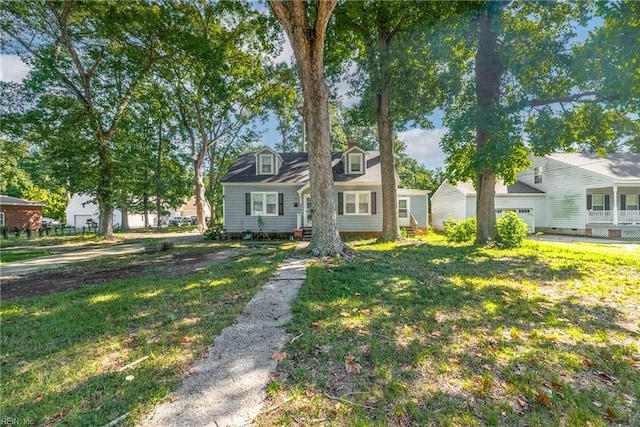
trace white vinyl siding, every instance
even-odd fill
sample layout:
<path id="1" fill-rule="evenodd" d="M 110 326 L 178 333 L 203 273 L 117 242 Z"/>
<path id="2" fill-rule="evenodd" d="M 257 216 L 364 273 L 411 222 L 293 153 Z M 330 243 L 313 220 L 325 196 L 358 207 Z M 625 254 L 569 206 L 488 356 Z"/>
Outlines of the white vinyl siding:
<path id="1" fill-rule="evenodd" d="M 265 216 L 278 216 L 278 192 L 268 192 L 263 193 L 253 192 L 251 194 L 251 215 L 256 216 L 260 215 Z"/>
<path id="2" fill-rule="evenodd" d="M 607 193 L 599 189 L 613 187 L 613 180 L 604 176 L 552 159 L 535 157 L 534 162 L 534 167 L 541 167 L 544 172 L 543 183 L 534 183 L 534 168 L 529 168 L 517 176 L 519 180 L 546 193 L 544 210 L 535 209 L 536 228 L 553 228 L 576 229 L 581 230 L 585 228 L 586 216 L 586 194 Z M 613 200 L 611 200 L 611 209 L 613 209 Z"/>
<path id="3" fill-rule="evenodd" d="M 432 224 L 435 229 L 439 230 L 443 230 L 443 223 L 451 217 L 455 218 L 458 221 L 466 218 L 467 213 L 466 210 L 467 205 L 465 195 L 454 186 L 445 181 L 433 195 L 430 202 L 431 204 Z M 475 216 L 475 209 L 472 214 Z"/>

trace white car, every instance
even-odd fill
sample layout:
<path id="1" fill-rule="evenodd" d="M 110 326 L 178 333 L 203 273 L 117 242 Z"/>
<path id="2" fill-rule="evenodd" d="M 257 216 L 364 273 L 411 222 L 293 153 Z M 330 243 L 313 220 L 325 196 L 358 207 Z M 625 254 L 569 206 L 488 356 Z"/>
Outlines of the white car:
<path id="1" fill-rule="evenodd" d="M 60 223 L 58 220 L 46 217 L 42 217 L 41 222 L 42 226 L 47 227 L 52 226 L 50 227 L 55 227 L 61 224 Z"/>

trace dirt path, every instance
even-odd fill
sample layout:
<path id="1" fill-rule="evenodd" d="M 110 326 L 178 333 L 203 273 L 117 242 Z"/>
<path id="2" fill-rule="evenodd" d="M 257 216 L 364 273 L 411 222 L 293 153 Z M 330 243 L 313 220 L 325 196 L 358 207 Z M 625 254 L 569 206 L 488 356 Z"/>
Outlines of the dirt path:
<path id="1" fill-rule="evenodd" d="M 282 349 L 288 337 L 283 326 L 291 317 L 291 304 L 306 276 L 306 260 L 285 259 L 275 275 L 255 296 L 236 319 L 234 324 L 224 329 L 209 349 L 208 356 L 196 362 L 193 367 L 194 373 L 186 377 L 183 383 L 172 399 L 158 406 L 149 418 L 142 423 L 139 427 L 173 426 L 210 427 L 239 426 L 248 425 L 262 408 L 270 373 L 275 371 L 277 362 L 271 357 Z"/>

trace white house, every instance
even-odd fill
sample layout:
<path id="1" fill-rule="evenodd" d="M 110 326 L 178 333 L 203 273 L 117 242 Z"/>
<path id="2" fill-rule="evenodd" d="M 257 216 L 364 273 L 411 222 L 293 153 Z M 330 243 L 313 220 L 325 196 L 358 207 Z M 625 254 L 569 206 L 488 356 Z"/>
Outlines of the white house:
<path id="1" fill-rule="evenodd" d="M 457 221 L 470 217 L 476 216 L 476 191 L 471 182 L 459 183 L 455 186 L 445 181 L 440 186 L 433 195 L 431 199 L 432 219 L 433 227 L 437 230 L 443 230 L 443 223 L 452 217 Z M 500 216 L 505 210 L 514 210 L 526 222 L 529 227 L 530 232 L 534 232 L 537 224 L 545 214 L 545 193 L 533 187 L 518 181 L 514 184 L 507 186 L 502 183 L 497 183 L 495 188 L 496 196 L 495 200 L 496 216 Z"/>
<path id="2" fill-rule="evenodd" d="M 81 228 L 87 226 L 89 222 L 97 224 L 99 220 L 99 209 L 97 204 L 93 202 L 91 196 L 80 194 L 74 194 L 68 204 L 65 210 L 66 218 L 66 223 L 77 228 Z M 131 213 L 128 216 L 129 227 L 134 228 L 139 228 L 144 227 L 144 215 Z M 122 224 L 122 212 L 118 209 L 114 209 L 113 214 L 113 225 Z M 157 215 L 154 213 L 149 213 L 149 225 L 157 225 Z"/>
<path id="3" fill-rule="evenodd" d="M 623 153 L 600 157 L 594 154 L 572 153 L 559 153 L 541 157 L 532 157 L 533 166 L 518 174 L 518 182 L 512 186 L 496 185 L 496 215 L 507 209 L 515 210 L 535 230 L 549 233 L 582 235 L 618 238 L 640 238 L 640 154 Z M 452 216 L 458 220 L 475 215 L 475 191 L 469 183 L 462 183 L 455 186 L 444 182 L 432 197 L 432 221 L 435 228 L 442 229 L 442 222 Z"/>

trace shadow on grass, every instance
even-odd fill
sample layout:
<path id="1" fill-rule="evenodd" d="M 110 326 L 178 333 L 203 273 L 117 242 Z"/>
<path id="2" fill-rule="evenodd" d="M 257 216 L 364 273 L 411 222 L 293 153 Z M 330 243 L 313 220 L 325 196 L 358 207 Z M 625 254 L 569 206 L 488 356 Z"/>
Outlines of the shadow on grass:
<path id="1" fill-rule="evenodd" d="M 478 248 L 421 245 L 400 247 L 389 251 L 361 250 L 357 261 L 311 267 L 295 308 L 291 332 L 295 335 L 305 334 L 290 347 L 292 353 L 282 372 L 295 387 L 336 396 L 347 396 L 357 404 L 340 414 L 348 425 L 357 425 L 349 417 L 366 422 L 385 420 L 381 424 L 433 425 L 556 425 L 563 420 L 572 425 L 603 422 L 603 407 L 614 408 L 618 422 L 629 423 L 639 408 L 637 400 L 626 398 L 640 394 L 640 373 L 623 358 L 632 358 L 637 351 L 638 331 L 625 325 L 626 312 L 612 304 L 576 301 L 576 296 L 561 292 L 564 281 L 589 279 L 580 262 L 553 263 L 542 253 L 536 255 L 497 251 L 489 254 Z M 344 359 L 352 355 L 363 370 L 359 375 L 346 373 Z M 559 292 L 552 297 L 538 292 L 539 286 L 557 286 Z M 553 395 L 549 403 L 538 396 L 548 388 Z"/>
<path id="2" fill-rule="evenodd" d="M 166 398 L 187 371 L 191 362 L 201 356 L 217 334 L 239 314 L 244 306 L 271 275 L 284 256 L 284 250 L 262 252 L 213 266 L 200 273 L 172 278 L 151 275 L 128 280 L 119 280 L 99 286 L 89 286 L 73 291 L 48 296 L 2 303 L 2 351 L 3 396 L 1 410 L 3 416 L 30 419 L 37 423 L 62 422 L 66 425 L 103 425 L 132 410 L 135 418 Z M 121 371 L 117 368 L 143 357 L 149 358 L 134 368 Z M 129 374 L 135 377 L 130 381 L 126 379 Z"/>

